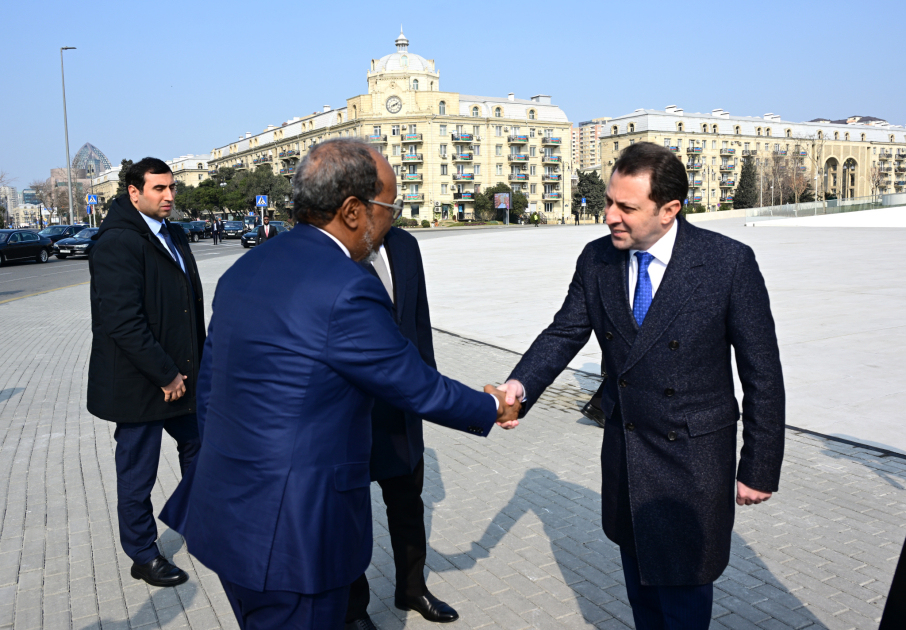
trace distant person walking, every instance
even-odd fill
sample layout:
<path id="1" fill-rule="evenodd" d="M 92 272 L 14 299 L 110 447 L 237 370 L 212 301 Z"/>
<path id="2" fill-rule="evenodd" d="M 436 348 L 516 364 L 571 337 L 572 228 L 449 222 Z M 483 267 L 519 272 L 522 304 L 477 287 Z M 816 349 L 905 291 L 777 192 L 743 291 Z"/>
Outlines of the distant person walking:
<path id="1" fill-rule="evenodd" d="M 580 224 L 579 215 L 577 211 L 574 215 L 575 219 L 575 225 L 579 225 Z"/>
<path id="2" fill-rule="evenodd" d="M 220 224 L 219 220 L 215 217 L 212 223 L 212 236 L 214 245 L 218 244 L 218 240 L 220 236 Z"/>
<path id="3" fill-rule="evenodd" d="M 269 217 L 265 216 L 263 219 L 263 225 L 259 226 L 257 231 L 258 243 L 259 245 L 276 236 L 278 233 L 275 227 L 269 225 Z"/>
<path id="4" fill-rule="evenodd" d="M 167 220 L 173 207 L 176 184 L 169 165 L 159 159 L 145 158 L 131 166 L 125 175 L 128 193 L 115 199 L 95 238 L 89 257 L 92 342 L 88 375 L 87 410 L 99 418 L 115 423 L 118 522 L 122 548 L 133 561 L 131 576 L 158 587 L 175 586 L 186 581 L 189 576 L 162 556 L 157 545 L 157 532 L 150 495 L 157 476 L 163 431 L 176 439 L 181 471 L 184 475 L 200 448 L 195 389 L 205 335 L 202 287 L 186 235 L 181 228 L 171 226 Z"/>

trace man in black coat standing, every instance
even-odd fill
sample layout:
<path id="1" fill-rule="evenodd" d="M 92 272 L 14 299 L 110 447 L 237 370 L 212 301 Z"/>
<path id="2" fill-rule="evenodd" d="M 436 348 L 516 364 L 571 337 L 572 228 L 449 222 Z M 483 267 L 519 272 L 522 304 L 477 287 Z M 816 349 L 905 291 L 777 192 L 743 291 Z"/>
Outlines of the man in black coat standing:
<path id="1" fill-rule="evenodd" d="M 276 237 L 278 233 L 275 227 L 269 225 L 269 216 L 264 216 L 262 225 L 257 228 L 257 244 L 262 244 L 271 238 Z"/>
<path id="2" fill-rule="evenodd" d="M 157 532 L 150 496 L 156 481 L 163 430 L 176 439 L 182 473 L 188 469 L 200 446 L 196 417 L 195 387 L 205 336 L 202 287 L 185 232 L 166 220 L 172 209 L 176 185 L 170 168 L 161 159 L 145 158 L 131 166 L 125 177 L 128 193 L 115 199 L 97 235 L 89 256 L 91 312 L 93 337 L 88 376 L 87 408 L 94 416 L 116 423 L 117 506 L 121 545 L 134 563 L 130 574 L 155 586 L 175 586 L 189 579 L 186 573 L 165 559 L 156 545 Z"/>
<path id="3" fill-rule="evenodd" d="M 394 559 L 396 578 L 395 605 L 402 610 L 415 610 L 432 622 L 452 622 L 459 618 L 452 607 L 434 597 L 427 589 L 424 573 L 427 549 L 423 502 L 421 496 L 424 478 L 424 448 L 422 418 L 395 408 L 377 398 L 372 411 L 372 426 L 371 479 L 380 485 L 387 510 L 388 527 Z M 405 230 L 392 227 L 386 236 L 378 257 L 366 267 L 384 284 L 393 303 L 393 314 L 403 335 L 415 345 L 425 363 L 436 369 L 424 271 L 417 240 Z M 350 630 L 369 630 L 376 628 L 367 613 L 370 595 L 367 579 L 363 573 L 351 586 L 345 626 Z"/>
<path id="4" fill-rule="evenodd" d="M 606 418 L 601 458 L 603 530 L 620 547 L 627 591 L 637 628 L 705 630 L 710 624 L 714 582 L 728 565 L 735 504 L 752 505 L 766 500 L 777 490 L 784 448 L 785 397 L 777 340 L 766 287 L 751 248 L 729 238 L 697 228 L 678 217 L 689 186 L 683 165 L 670 152 L 651 143 L 636 143 L 625 150 L 615 164 L 607 191 L 605 220 L 612 234 L 588 244 L 582 252 L 565 301 L 553 322 L 533 343 L 504 386 L 508 399 L 522 399 L 527 410 L 595 333 L 603 353 L 601 405 Z M 734 391 L 731 348 L 734 352 L 742 390 L 743 447 L 737 468 L 737 424 L 740 414 Z"/>

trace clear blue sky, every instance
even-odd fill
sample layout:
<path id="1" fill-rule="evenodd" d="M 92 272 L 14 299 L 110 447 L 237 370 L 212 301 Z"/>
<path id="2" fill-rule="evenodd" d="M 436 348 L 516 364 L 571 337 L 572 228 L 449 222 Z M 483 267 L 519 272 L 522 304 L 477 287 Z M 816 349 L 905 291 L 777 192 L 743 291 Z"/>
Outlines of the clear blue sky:
<path id="1" fill-rule="evenodd" d="M 900 66 L 904 12 L 902 0 L 878 0 L 862 5 L 839 1 L 671 2 L 443 2 L 199 2 L 8 2 L 2 11 L 4 26 L 0 51 L 0 168 L 15 177 L 19 189 L 65 164 L 59 58 L 59 46 L 77 46 L 65 53 L 71 154 L 89 140 L 115 162 L 152 155 L 167 159 L 188 153 L 207 153 L 241 135 L 317 110 L 323 105 L 343 106 L 347 97 L 365 92 L 369 60 L 392 52 L 401 21 L 413 52 L 436 60 L 443 89 L 471 94 L 526 97 L 546 92 L 575 122 L 675 104 L 690 112 L 722 108 L 737 116 L 777 113 L 790 120 L 872 114 L 896 124 L 906 124 L 906 89 Z"/>

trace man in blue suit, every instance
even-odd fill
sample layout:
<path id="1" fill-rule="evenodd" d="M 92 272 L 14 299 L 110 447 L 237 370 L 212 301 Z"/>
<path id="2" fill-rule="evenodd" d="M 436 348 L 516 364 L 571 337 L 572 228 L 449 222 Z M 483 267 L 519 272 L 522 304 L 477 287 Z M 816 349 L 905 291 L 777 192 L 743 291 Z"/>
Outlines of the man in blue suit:
<path id="1" fill-rule="evenodd" d="M 193 468 L 185 475 L 160 518 L 185 537 L 188 551 L 219 575 L 242 630 L 278 628 L 340 629 L 343 625 L 350 585 L 370 563 L 372 544 L 369 466 L 372 404 L 377 396 L 400 409 L 484 437 L 496 422 L 506 428 L 514 425 L 519 406 L 504 405 L 502 395 L 489 385 L 482 394 L 446 378 L 425 363 L 414 346 L 402 336 L 392 314 L 393 305 L 381 282 L 356 262 L 373 260 L 392 222 L 401 212 L 393 170 L 382 156 L 361 141 L 345 138 L 324 142 L 309 152 L 294 176 L 296 228 L 241 257 L 218 282 L 198 386 L 198 422 L 202 443 Z"/>
<path id="2" fill-rule="evenodd" d="M 607 191 L 605 220 L 612 234 L 587 245 L 580 257 L 566 300 L 550 326 L 537 338 L 503 387 L 510 400 L 523 400 L 526 412 L 595 332 L 603 354 L 601 405 L 606 418 L 601 457 L 603 532 L 620 546 L 627 590 L 637 630 L 703 630 L 710 625 L 714 581 L 728 565 L 735 499 L 738 505 L 756 505 L 777 490 L 784 448 L 785 398 L 777 341 L 767 291 L 752 250 L 735 240 L 695 227 L 678 217 L 689 187 L 684 168 L 672 153 L 649 142 L 629 146 L 615 163 Z M 736 467 L 738 406 L 734 393 L 731 348 L 734 352 L 743 392 L 743 447 Z"/>

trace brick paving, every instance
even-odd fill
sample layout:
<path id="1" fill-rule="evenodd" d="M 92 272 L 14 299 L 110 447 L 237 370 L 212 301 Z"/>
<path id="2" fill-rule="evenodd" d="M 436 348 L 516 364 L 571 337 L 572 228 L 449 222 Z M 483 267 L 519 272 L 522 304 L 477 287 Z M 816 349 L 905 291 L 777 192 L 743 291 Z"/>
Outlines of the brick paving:
<path id="1" fill-rule="evenodd" d="M 4 340 L 0 383 L 0 629 L 237 628 L 216 577 L 186 553 L 181 538 L 161 525 L 163 551 L 191 574 L 191 581 L 175 589 L 158 589 L 132 579 L 117 537 L 112 426 L 86 413 L 84 396 L 90 338 L 87 287 L 76 287 L 0 306 L 0 318 L 17 334 Z M 487 440 L 426 424 L 426 517 L 430 538 L 428 582 L 433 592 L 460 610 L 459 628 L 632 628 L 617 548 L 604 537 L 600 527 L 600 430 L 577 412 L 597 386 L 593 375 L 570 371 L 563 374 L 516 431 L 495 430 Z M 906 531 L 906 460 L 790 430 L 780 492 L 765 505 L 738 510 L 730 566 L 716 584 L 713 629 L 876 628 Z M 519 358 L 513 353 L 438 331 L 435 337 L 440 370 L 473 386 L 500 381 Z M 416 615 L 393 608 L 393 565 L 379 492 L 374 492 L 375 540 L 371 577 L 373 618 L 381 629 L 434 627 Z M 153 501 L 158 509 L 179 480 L 174 444 L 166 441 Z"/>

